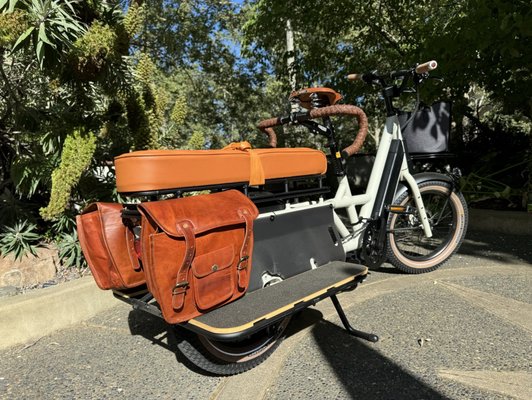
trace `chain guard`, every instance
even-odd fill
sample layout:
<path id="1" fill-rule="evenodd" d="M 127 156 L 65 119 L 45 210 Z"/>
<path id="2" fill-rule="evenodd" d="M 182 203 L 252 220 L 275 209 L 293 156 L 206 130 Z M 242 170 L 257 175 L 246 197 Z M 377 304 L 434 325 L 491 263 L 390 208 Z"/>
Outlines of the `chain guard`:
<path id="1" fill-rule="evenodd" d="M 363 236 L 361 256 L 365 264 L 370 268 L 376 268 L 382 265 L 386 261 L 385 234 L 385 219 L 382 218 L 378 220 L 369 221 Z"/>

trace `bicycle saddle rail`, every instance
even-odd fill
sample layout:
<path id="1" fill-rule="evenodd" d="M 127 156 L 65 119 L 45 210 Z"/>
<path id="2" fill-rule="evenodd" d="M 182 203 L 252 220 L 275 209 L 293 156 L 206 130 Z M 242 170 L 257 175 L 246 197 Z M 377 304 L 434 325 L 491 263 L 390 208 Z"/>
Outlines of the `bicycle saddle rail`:
<path id="1" fill-rule="evenodd" d="M 353 143 L 342 150 L 342 153 L 346 158 L 358 152 L 364 143 L 368 130 L 368 120 L 366 115 L 362 109 L 353 105 L 334 105 L 313 109 L 309 112 L 309 119 L 321 118 L 329 116 L 340 115 L 349 115 L 354 116 L 358 119 L 359 129 L 353 142 Z M 269 137 L 269 144 L 272 148 L 277 146 L 277 136 L 272 127 L 282 125 L 291 122 L 279 117 L 274 117 L 260 122 L 257 127 Z"/>

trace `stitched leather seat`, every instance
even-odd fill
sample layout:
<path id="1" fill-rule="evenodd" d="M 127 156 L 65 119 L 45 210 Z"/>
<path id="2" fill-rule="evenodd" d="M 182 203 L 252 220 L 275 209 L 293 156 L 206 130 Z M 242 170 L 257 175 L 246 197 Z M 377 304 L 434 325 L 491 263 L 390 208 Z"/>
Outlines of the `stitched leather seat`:
<path id="1" fill-rule="evenodd" d="M 320 151 L 308 148 L 287 148 L 255 149 L 239 146 L 227 146 L 231 148 L 216 150 L 156 150 L 138 151 L 124 154 L 115 158 L 115 164 L 117 187 L 118 192 L 125 193 L 196 187 L 234 183 L 247 183 L 253 185 L 264 184 L 264 180 L 280 178 L 313 175 L 321 175 L 326 172 L 327 164 L 325 155 Z"/>
<path id="2" fill-rule="evenodd" d="M 322 106 L 334 105 L 344 97 L 340 94 L 332 89 L 324 87 L 315 87 L 313 88 L 305 88 L 295 91 L 290 94 L 289 99 L 291 101 L 295 99 L 299 100 L 301 106 L 305 108 L 310 110 L 312 107 L 313 99 L 318 101 Z"/>

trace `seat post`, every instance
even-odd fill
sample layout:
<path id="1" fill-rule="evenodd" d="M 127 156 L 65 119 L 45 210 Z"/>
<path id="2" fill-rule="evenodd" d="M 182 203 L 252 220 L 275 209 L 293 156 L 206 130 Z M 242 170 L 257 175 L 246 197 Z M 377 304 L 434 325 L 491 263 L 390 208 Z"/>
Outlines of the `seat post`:
<path id="1" fill-rule="evenodd" d="M 339 150 L 335 135 L 334 127 L 332 122 L 329 116 L 322 118 L 327 131 L 328 146 L 330 150 L 331 156 L 331 162 L 335 175 L 342 178 L 345 174 L 345 170 L 344 165 L 342 161 L 341 154 Z"/>

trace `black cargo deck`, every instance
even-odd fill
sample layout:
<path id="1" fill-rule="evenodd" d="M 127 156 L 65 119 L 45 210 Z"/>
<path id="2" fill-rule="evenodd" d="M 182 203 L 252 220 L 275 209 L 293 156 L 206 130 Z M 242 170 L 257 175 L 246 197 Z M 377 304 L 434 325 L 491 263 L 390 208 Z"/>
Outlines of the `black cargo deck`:
<path id="1" fill-rule="evenodd" d="M 263 289 L 246 294 L 243 298 L 189 321 L 184 327 L 201 334 L 221 340 L 230 340 L 245 334 L 250 334 L 302 309 L 314 304 L 341 291 L 351 289 L 367 275 L 367 268 L 363 266 L 339 261 L 334 261 L 318 268 L 305 272 Z"/>

